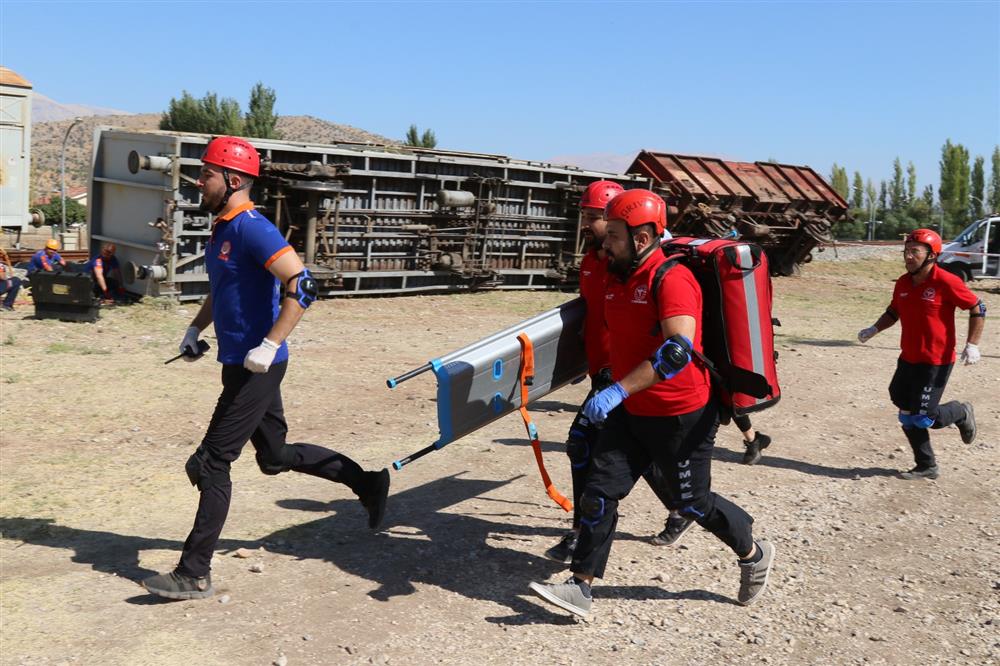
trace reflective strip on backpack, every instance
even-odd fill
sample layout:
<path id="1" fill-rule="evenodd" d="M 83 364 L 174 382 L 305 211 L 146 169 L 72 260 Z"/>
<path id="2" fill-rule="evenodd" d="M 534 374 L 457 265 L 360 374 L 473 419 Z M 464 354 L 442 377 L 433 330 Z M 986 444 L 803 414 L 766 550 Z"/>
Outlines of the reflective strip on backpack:
<path id="1" fill-rule="evenodd" d="M 757 287 L 754 272 L 750 270 L 754 265 L 754 260 L 750 246 L 746 245 L 740 245 L 735 248 L 737 254 L 738 266 L 744 270 L 742 278 L 747 312 L 747 329 L 749 336 L 752 364 L 752 370 L 763 377 L 767 377 L 767 369 L 765 365 L 760 326 L 760 317 Z M 754 404 L 758 404 L 765 399 L 755 398 Z"/>

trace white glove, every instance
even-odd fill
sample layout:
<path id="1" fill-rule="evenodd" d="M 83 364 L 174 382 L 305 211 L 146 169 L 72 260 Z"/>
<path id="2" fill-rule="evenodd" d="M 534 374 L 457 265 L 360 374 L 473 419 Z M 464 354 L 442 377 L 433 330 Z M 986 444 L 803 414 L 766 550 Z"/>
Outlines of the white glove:
<path id="1" fill-rule="evenodd" d="M 196 361 L 199 355 L 198 337 L 200 333 L 200 329 L 194 326 L 189 326 L 186 331 L 182 342 L 179 347 L 179 352 L 184 355 L 183 357 L 185 361 L 190 362 Z"/>
<path id="2" fill-rule="evenodd" d="M 963 360 L 966 365 L 971 365 L 981 361 L 981 355 L 977 345 L 971 343 L 967 343 L 961 355 L 961 360 Z"/>
<path id="3" fill-rule="evenodd" d="M 873 337 L 879 332 L 875 326 L 871 326 L 858 332 L 857 337 L 860 343 L 865 343 Z"/>
<path id="4" fill-rule="evenodd" d="M 264 338 L 259 346 L 249 351 L 244 360 L 244 367 L 254 373 L 266 373 L 274 359 L 280 345 Z"/>

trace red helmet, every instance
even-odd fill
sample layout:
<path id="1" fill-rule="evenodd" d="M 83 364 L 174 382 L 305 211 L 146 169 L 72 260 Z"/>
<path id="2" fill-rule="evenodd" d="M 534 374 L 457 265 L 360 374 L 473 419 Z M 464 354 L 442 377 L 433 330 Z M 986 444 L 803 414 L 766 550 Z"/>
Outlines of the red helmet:
<path id="1" fill-rule="evenodd" d="M 255 148 L 248 142 L 240 138 L 228 136 L 214 138 L 208 145 L 202 158 L 202 162 L 244 173 L 254 177 L 259 177 L 260 158 Z"/>
<path id="2" fill-rule="evenodd" d="M 621 193 L 614 197 L 607 205 L 605 211 L 606 220 L 622 220 L 630 227 L 636 227 L 646 224 L 655 224 L 657 236 L 661 236 L 667 225 L 666 212 L 666 205 L 662 198 L 649 190 L 639 189 L 633 189 Z"/>
<path id="3" fill-rule="evenodd" d="M 906 237 L 905 242 L 912 242 L 921 243 L 927 245 L 933 253 L 940 254 L 942 249 L 942 238 L 934 231 L 929 229 L 921 228 L 913 231 Z"/>
<path id="4" fill-rule="evenodd" d="M 609 202 L 616 196 L 624 191 L 623 187 L 617 183 L 610 181 L 603 180 L 594 182 L 589 185 L 581 196 L 580 205 L 581 208 L 587 208 L 604 209 Z"/>

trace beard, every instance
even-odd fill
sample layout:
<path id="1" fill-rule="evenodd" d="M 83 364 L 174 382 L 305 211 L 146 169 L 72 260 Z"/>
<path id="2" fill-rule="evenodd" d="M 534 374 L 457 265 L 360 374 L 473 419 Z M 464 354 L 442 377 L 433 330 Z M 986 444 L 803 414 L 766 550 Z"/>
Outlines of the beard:
<path id="1" fill-rule="evenodd" d="M 199 206 L 199 211 L 213 213 L 218 208 L 219 201 L 213 201 L 207 193 L 203 192 Z"/>
<path id="2" fill-rule="evenodd" d="M 604 237 L 598 238 L 593 233 L 587 232 L 583 234 L 586 247 L 589 250 L 595 250 L 599 251 L 602 247 L 604 241 Z"/>
<path id="3" fill-rule="evenodd" d="M 632 261 L 630 257 L 622 257 L 611 255 L 609 253 L 608 271 L 623 281 L 629 277 L 632 267 Z"/>

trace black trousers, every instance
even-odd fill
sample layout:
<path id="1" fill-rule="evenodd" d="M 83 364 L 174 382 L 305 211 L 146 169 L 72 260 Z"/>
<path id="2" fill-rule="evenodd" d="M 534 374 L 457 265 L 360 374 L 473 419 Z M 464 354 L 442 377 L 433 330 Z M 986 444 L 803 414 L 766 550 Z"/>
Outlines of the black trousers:
<path id="1" fill-rule="evenodd" d="M 951 401 L 939 405 L 954 364 L 938 365 L 909 363 L 900 358 L 897 362 L 897 367 L 889 387 L 890 398 L 898 409 L 914 415 L 922 415 L 934 420 L 931 429 L 939 429 L 952 425 L 965 418 L 964 409 L 959 401 Z M 911 446 L 917 467 L 928 467 L 936 464 L 935 456 L 930 443 L 929 429 L 903 426 L 903 431 Z"/>
<path id="2" fill-rule="evenodd" d="M 592 387 L 582 403 L 570 427 L 565 449 L 570 460 L 573 502 L 573 530 L 579 529 L 581 517 L 581 499 L 592 464 L 593 455 L 596 450 L 601 431 L 597 425 L 590 422 L 583 413 L 583 408 L 593 395 L 611 383 L 598 378 L 592 378 Z M 669 508 L 670 488 L 654 463 L 642 475 L 651 489 L 665 506 Z"/>
<path id="3" fill-rule="evenodd" d="M 711 462 L 718 422 L 718 405 L 712 398 L 705 407 L 687 414 L 660 417 L 634 416 L 620 406 L 610 414 L 602 431 L 581 502 L 582 515 L 580 537 L 571 567 L 574 573 L 603 577 L 613 541 L 618 518 L 618 502 L 628 495 L 640 476 L 655 462 L 669 489 L 669 507 L 694 520 L 725 543 L 740 557 L 750 553 L 753 547 L 752 518 L 740 507 L 711 491 Z"/>
<path id="4" fill-rule="evenodd" d="M 194 525 L 185 542 L 177 572 L 190 576 L 201 577 L 209 572 L 212 555 L 227 517 L 231 498 L 230 466 L 239 456 L 248 440 L 254 445 L 258 465 L 265 474 L 275 474 L 288 470 L 305 473 L 345 484 L 359 495 L 364 472 L 358 464 L 346 456 L 313 444 L 285 444 L 287 426 L 283 414 L 280 385 L 287 368 L 287 361 L 271 366 L 267 373 L 252 373 L 241 365 L 224 365 L 222 371 L 223 391 L 218 401 L 207 431 L 197 454 L 200 497 Z"/>

